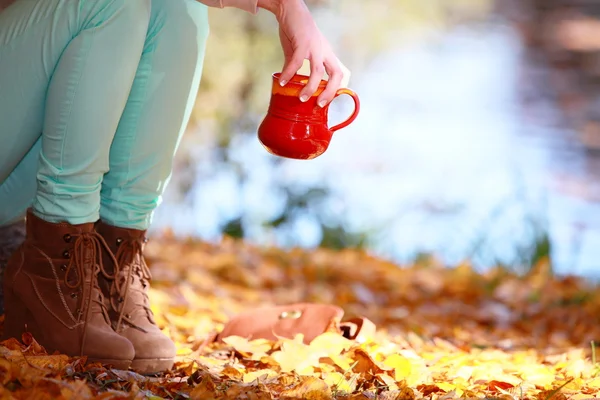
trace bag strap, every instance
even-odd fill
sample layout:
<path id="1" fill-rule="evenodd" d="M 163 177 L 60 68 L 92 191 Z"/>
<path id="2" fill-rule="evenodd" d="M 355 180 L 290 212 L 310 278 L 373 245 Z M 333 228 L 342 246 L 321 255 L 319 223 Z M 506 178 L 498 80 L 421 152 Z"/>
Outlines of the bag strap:
<path id="1" fill-rule="evenodd" d="M 351 340 L 354 340 L 359 342 L 363 342 L 374 336 L 376 332 L 376 325 L 372 321 L 365 317 L 356 317 L 344 321 L 340 324 L 340 328 L 344 337 Z"/>

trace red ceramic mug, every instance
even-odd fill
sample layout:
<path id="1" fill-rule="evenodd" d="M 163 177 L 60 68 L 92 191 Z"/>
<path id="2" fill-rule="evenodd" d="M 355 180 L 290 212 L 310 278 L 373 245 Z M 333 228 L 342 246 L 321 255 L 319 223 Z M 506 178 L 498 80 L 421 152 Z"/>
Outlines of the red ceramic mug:
<path id="1" fill-rule="evenodd" d="M 330 128 L 327 126 L 329 104 L 322 108 L 318 106 L 317 99 L 327 85 L 327 81 L 322 80 L 315 94 L 307 102 L 301 102 L 299 98 L 300 93 L 307 83 L 310 77 L 296 74 L 283 88 L 279 83 L 280 72 L 273 74 L 272 93 L 268 112 L 258 129 L 258 138 L 262 145 L 271 153 L 278 156 L 295 159 L 312 159 L 318 157 L 327 150 L 334 132 L 347 126 L 355 120 L 360 110 L 360 102 L 356 93 L 349 89 L 344 88 L 338 90 L 335 97 L 346 94 L 353 98 L 355 105 L 354 111 L 348 119 L 341 123 Z"/>

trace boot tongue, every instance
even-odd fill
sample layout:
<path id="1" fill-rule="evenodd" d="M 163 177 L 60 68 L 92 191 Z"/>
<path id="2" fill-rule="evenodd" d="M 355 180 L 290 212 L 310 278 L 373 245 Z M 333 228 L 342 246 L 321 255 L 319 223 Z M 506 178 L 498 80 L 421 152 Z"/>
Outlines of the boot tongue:
<path id="1" fill-rule="evenodd" d="M 103 268 L 103 264 L 100 254 L 102 248 L 106 246 L 97 234 L 89 233 L 91 234 L 84 234 L 77 238 L 74 250 L 74 257 L 73 262 L 76 264 L 77 274 L 81 277 L 79 283 L 82 288 L 81 310 L 85 313 L 87 309 L 86 321 L 97 314 L 101 314 L 107 323 L 111 323 L 104 302 L 103 296 L 98 284 L 98 275 L 101 273 L 107 276 L 107 272 Z"/>
<path id="2" fill-rule="evenodd" d="M 133 239 L 129 238 L 121 242 L 117 251 L 116 257 L 119 267 L 119 271 L 113 286 L 111 299 L 113 308 L 119 313 L 119 317 L 117 321 L 117 330 L 124 320 L 131 325 L 141 329 L 149 322 L 154 325 L 152 313 L 150 311 L 148 296 L 146 290 L 151 277 L 150 271 L 143 258 L 143 237 Z"/>
<path id="3" fill-rule="evenodd" d="M 101 315 L 110 325 L 110 319 L 108 315 L 106 306 L 104 302 L 104 297 L 98 285 L 98 281 L 97 277 L 100 272 L 100 266 L 94 263 L 94 267 L 86 270 L 84 278 L 83 303 L 82 309 L 86 309 L 89 303 L 89 314 L 88 319 L 94 318 L 95 315 Z"/>

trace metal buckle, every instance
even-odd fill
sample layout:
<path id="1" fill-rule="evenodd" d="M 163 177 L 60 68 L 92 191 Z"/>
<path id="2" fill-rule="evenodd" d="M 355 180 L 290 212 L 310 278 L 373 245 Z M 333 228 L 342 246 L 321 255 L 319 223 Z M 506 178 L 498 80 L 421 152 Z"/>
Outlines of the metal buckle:
<path id="1" fill-rule="evenodd" d="M 302 315 L 302 311 L 298 310 L 293 310 L 291 311 L 285 311 L 280 314 L 279 319 L 297 319 L 301 317 Z"/>

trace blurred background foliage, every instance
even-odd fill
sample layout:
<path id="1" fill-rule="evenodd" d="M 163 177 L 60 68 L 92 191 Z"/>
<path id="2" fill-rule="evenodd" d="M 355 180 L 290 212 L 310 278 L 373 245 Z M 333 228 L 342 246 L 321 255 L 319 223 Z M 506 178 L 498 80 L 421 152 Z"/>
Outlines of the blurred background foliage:
<path id="1" fill-rule="evenodd" d="M 573 0 L 381 0 L 370 2 L 354 0 L 306 0 L 319 25 L 352 75 L 350 86 L 360 95 L 363 107 L 358 121 L 335 136 L 328 153 L 310 162 L 278 159 L 264 152 L 256 138 L 256 130 L 268 106 L 272 72 L 279 71 L 283 63 L 274 17 L 263 10 L 256 17 L 234 9 L 210 10 L 211 30 L 200 91 L 191 121 L 177 157 L 173 180 L 155 217 L 155 229 L 171 228 L 179 235 L 193 235 L 216 241 L 224 234 L 267 245 L 364 249 L 403 264 L 432 256 L 449 265 L 468 259 L 479 268 L 501 265 L 524 272 L 542 260 L 549 260 L 559 273 L 595 274 L 600 258 L 600 216 L 598 204 L 600 129 L 596 128 L 598 81 L 594 61 L 600 46 L 586 38 L 595 30 L 599 8 L 594 2 Z M 339 121 L 351 112 L 351 102 L 340 98 L 330 107 L 330 120 Z"/>

